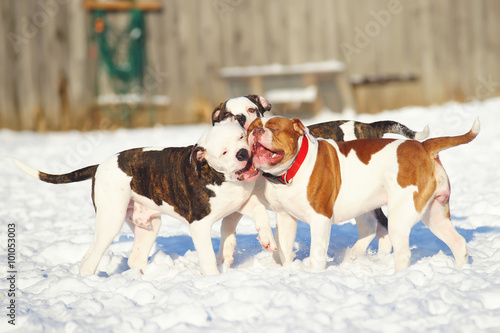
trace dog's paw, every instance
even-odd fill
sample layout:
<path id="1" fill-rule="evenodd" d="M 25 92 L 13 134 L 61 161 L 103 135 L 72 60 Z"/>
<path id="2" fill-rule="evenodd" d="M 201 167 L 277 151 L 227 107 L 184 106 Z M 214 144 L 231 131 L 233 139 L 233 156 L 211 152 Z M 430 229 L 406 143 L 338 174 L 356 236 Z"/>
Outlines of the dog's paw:
<path id="1" fill-rule="evenodd" d="M 258 239 L 260 243 L 267 251 L 272 252 L 276 252 L 277 250 L 277 245 L 273 237 L 266 236 L 259 234 Z"/>
<path id="2" fill-rule="evenodd" d="M 230 269 L 230 267 L 231 265 L 225 262 L 219 265 L 218 266 L 219 269 L 221 273 L 227 273 Z"/>
<path id="3" fill-rule="evenodd" d="M 226 252 L 224 256 L 219 257 L 219 258 L 217 261 L 217 265 L 220 266 L 222 265 L 230 267 L 233 264 L 234 260 L 234 250 L 229 254 Z"/>

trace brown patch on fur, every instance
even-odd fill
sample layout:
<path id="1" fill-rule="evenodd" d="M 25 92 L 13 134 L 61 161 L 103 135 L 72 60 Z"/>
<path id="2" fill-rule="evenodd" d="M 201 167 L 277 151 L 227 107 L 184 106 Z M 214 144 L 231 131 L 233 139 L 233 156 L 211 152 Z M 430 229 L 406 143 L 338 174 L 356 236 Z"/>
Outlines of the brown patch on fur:
<path id="1" fill-rule="evenodd" d="M 435 167 L 433 162 L 424 148 L 422 144 L 417 141 L 413 141 L 409 140 L 402 143 L 397 150 L 397 159 L 399 166 L 399 171 L 397 177 L 398 184 L 403 188 L 414 185 L 417 186 L 417 191 L 415 191 L 413 196 L 415 207 L 417 212 L 421 212 L 435 191 L 437 186 L 434 174 Z"/>
<path id="2" fill-rule="evenodd" d="M 175 148 L 166 148 L 160 151 L 144 151 L 140 148 L 121 152 L 118 156 L 118 167 L 132 178 L 131 187 L 133 191 L 152 200 L 156 205 L 160 206 L 165 202 L 174 207 L 176 212 L 190 222 L 202 219 L 211 212 L 209 201 L 216 194 L 211 190 L 206 185 L 221 185 L 225 179 L 224 175 L 216 171 L 205 162 L 199 165 L 195 172 L 197 161 L 193 161 L 191 157 L 194 146 Z"/>
<path id="3" fill-rule="evenodd" d="M 365 164 L 368 164 L 371 159 L 372 155 L 373 155 L 381 150 L 387 145 L 395 141 L 395 139 L 360 139 L 362 140 L 357 140 L 338 143 L 339 149 L 342 154 L 347 157 L 351 150 L 354 150 L 359 160 Z"/>
<path id="4" fill-rule="evenodd" d="M 322 140 L 318 140 L 318 156 L 307 187 L 307 198 L 312 207 L 316 212 L 329 218 L 333 217 L 333 208 L 341 186 L 341 180 L 340 167 L 337 152 L 333 146 Z"/>
<path id="5" fill-rule="evenodd" d="M 279 150 L 284 152 L 284 157 L 280 163 L 283 163 L 295 158 L 298 148 L 298 139 L 303 133 L 301 133 L 297 124 L 297 121 L 281 117 L 276 117 L 268 120 L 265 124 L 265 128 L 269 129 L 273 132 L 272 145 L 271 149 L 275 150 Z"/>
<path id="6" fill-rule="evenodd" d="M 263 123 L 261 118 L 256 118 L 249 126 L 247 130 L 247 137 L 255 128 L 259 127 L 263 127 Z"/>
<path id="7" fill-rule="evenodd" d="M 431 156 L 436 157 L 439 152 L 440 151 L 459 145 L 468 143 L 472 141 L 476 137 L 478 133 L 476 133 L 471 130 L 469 132 L 463 135 L 451 137 L 439 137 L 426 140 L 422 144 L 424 148 Z"/>

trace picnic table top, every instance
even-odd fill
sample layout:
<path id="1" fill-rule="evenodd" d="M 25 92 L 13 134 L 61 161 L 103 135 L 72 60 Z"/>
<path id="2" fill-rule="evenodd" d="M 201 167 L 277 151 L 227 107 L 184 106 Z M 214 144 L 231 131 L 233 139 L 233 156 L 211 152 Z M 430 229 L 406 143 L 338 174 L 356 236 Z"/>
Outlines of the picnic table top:
<path id="1" fill-rule="evenodd" d="M 345 71 L 345 63 L 335 60 L 327 60 L 329 61 L 315 62 L 310 62 L 299 64 L 290 65 L 274 64 L 259 66 L 231 67 L 225 67 L 220 70 L 220 75 L 225 78 L 240 78 L 258 76 L 289 75 L 299 74 L 332 73 L 339 73 Z"/>

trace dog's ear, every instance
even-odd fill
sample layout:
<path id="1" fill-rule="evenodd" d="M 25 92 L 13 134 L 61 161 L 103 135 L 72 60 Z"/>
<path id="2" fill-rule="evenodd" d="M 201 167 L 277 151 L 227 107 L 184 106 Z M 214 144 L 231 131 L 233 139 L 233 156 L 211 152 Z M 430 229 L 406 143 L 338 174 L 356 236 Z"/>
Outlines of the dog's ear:
<path id="1" fill-rule="evenodd" d="M 196 144 L 192 149 L 191 153 L 190 158 L 191 163 L 194 164 L 195 170 L 195 172 L 198 172 L 198 176 L 201 176 L 201 168 L 202 164 L 206 161 L 205 157 L 206 153 L 206 149 Z"/>
<path id="2" fill-rule="evenodd" d="M 262 114 L 267 111 L 270 111 L 272 107 L 271 103 L 266 99 L 263 97 L 259 95 L 255 95 L 251 94 L 246 96 L 247 98 L 259 106 L 261 106 L 260 107 Z"/>
<path id="3" fill-rule="evenodd" d="M 224 103 L 220 103 L 214 110 L 212 114 L 212 125 L 219 122 L 223 120 L 222 117 L 222 111 L 223 109 L 224 111 L 226 102 L 222 102 Z"/>
<path id="4" fill-rule="evenodd" d="M 307 129 L 299 119 L 295 118 L 294 118 L 291 120 L 293 125 L 293 129 L 301 135 L 302 135 L 307 132 Z"/>

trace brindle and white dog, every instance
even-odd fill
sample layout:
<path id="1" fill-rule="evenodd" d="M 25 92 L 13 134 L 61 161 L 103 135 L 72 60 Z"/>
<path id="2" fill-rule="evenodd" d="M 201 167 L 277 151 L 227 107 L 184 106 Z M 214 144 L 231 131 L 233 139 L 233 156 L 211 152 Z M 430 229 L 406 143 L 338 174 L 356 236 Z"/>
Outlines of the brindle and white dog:
<path id="1" fill-rule="evenodd" d="M 321 123 L 308 126 L 308 131 L 315 137 L 334 140 L 340 142 L 358 139 L 370 139 L 381 138 L 388 133 L 398 134 L 410 139 L 421 140 L 426 138 L 430 132 L 427 126 L 422 132 L 414 131 L 402 124 L 394 121 L 380 121 L 369 123 L 345 120 L 340 120 Z M 253 120 L 263 117 L 265 112 L 270 111 L 272 106 L 264 97 L 256 95 L 248 95 L 227 100 L 216 107 L 212 115 L 212 123 L 216 124 L 227 119 L 236 119 L 246 130 Z M 387 218 L 379 207 L 373 211 L 356 217 L 359 237 L 352 249 L 353 254 L 363 254 L 375 235 L 379 238 L 379 253 L 390 253 L 392 246 L 387 233 Z M 221 243 L 219 255 L 219 261 L 230 265 L 233 260 L 234 246 L 236 242 L 234 234 L 237 225 L 242 215 L 238 213 L 233 213 L 223 219 L 221 234 Z M 260 232 L 259 236 L 262 246 L 271 251 L 276 251 L 276 245 L 273 239 L 269 239 L 267 232 Z M 260 201 L 265 205 L 269 205 L 260 194 L 263 180 L 258 180 L 255 190 L 260 200 L 253 198 L 254 203 Z M 268 180 L 281 182 L 280 178 L 275 180 L 271 175 L 267 175 Z M 257 229 L 267 223 L 261 222 Z M 276 255 L 275 260 L 279 260 Z"/>
<path id="2" fill-rule="evenodd" d="M 156 239 L 161 223 L 160 215 L 165 214 L 173 217 L 188 224 L 199 259 L 201 272 L 205 274 L 218 274 L 215 254 L 211 242 L 211 228 L 214 223 L 227 215 L 237 211 L 243 214 L 255 215 L 256 211 L 246 211 L 246 203 L 252 193 L 258 173 L 252 166 L 251 151 L 246 139 L 246 131 L 238 124 L 231 121 L 215 125 L 202 136 L 194 146 L 171 148 L 141 148 L 126 150 L 111 157 L 100 164 L 91 166 L 62 175 L 54 175 L 37 171 L 16 160 L 13 161 L 26 173 L 45 182 L 59 184 L 75 182 L 92 179 L 92 197 L 96 213 L 96 228 L 93 243 L 81 262 L 80 271 L 81 276 L 94 274 L 103 254 L 126 221 L 135 234 L 133 248 L 128 261 L 129 267 L 144 270 L 147 264 L 149 253 Z M 265 216 L 259 220 L 266 221 L 267 213 L 264 208 Z M 270 227 L 266 232 L 272 235 Z"/>

